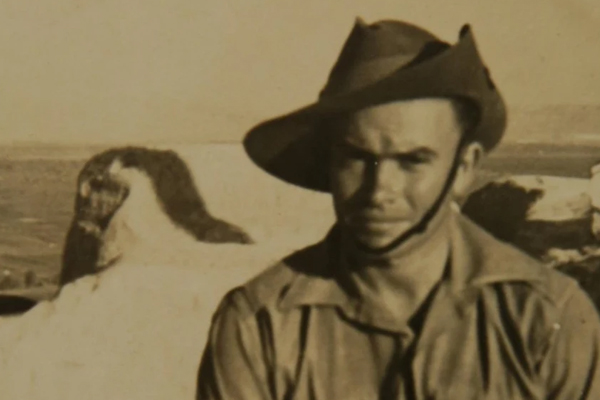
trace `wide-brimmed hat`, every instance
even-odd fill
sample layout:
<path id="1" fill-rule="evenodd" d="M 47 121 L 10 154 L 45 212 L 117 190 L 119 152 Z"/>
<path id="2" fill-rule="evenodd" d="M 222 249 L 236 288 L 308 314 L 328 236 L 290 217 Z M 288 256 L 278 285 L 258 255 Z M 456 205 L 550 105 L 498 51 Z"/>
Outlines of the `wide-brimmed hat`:
<path id="1" fill-rule="evenodd" d="M 506 126 L 506 110 L 504 102 L 479 54 L 471 28 L 467 24 L 460 30 L 458 43 L 451 45 L 442 41 L 428 31 L 406 22 L 385 20 L 368 25 L 362 19 L 358 18 L 341 52 L 317 101 L 310 105 L 280 117 L 263 122 L 248 132 L 244 140 L 244 147 L 250 158 L 260 167 L 269 173 L 291 184 L 318 191 L 329 192 L 327 154 L 328 133 L 322 129 L 322 122 L 334 116 L 390 102 L 421 98 L 458 98 L 472 104 L 477 111 L 476 123 L 469 134 L 488 151 L 498 145 Z"/>

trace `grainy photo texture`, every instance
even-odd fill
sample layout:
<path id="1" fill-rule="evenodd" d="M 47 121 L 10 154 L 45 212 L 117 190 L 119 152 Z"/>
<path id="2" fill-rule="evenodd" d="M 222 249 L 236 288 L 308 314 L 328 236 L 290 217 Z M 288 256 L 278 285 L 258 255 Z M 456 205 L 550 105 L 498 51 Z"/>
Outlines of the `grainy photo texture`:
<path id="1" fill-rule="evenodd" d="M 0 394 L 9 399 L 368 400 L 446 400 L 479 399 L 600 400 L 600 52 L 600 4 L 593 0 L 559 1 L 375 1 L 175 0 L 7 2 L 0 3 L 0 105 Z"/>

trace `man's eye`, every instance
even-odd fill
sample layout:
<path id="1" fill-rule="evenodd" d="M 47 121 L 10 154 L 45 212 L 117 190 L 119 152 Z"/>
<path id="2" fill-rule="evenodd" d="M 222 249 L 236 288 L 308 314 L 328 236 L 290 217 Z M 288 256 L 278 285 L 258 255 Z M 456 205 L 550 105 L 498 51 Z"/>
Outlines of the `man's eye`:
<path id="1" fill-rule="evenodd" d="M 368 163 L 370 160 L 367 154 L 356 149 L 348 147 L 341 147 L 337 153 L 338 155 L 337 159 L 342 162 L 342 164 L 354 163 L 359 162 L 364 162 Z"/>
<path id="2" fill-rule="evenodd" d="M 370 157 L 365 153 L 360 151 L 360 150 L 350 148 L 346 148 L 344 152 L 345 157 L 352 160 L 370 161 Z"/>
<path id="3" fill-rule="evenodd" d="M 408 154 L 398 157 L 398 161 L 401 166 L 405 168 L 414 168 L 425 164 L 429 162 L 429 158 L 416 154 Z"/>

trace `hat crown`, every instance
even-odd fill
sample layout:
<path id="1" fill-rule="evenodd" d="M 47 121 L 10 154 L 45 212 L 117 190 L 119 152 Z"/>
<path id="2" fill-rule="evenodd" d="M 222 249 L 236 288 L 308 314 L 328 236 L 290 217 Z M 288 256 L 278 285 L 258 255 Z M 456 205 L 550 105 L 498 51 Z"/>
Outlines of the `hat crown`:
<path id="1" fill-rule="evenodd" d="M 479 53 L 473 33 L 468 23 L 461 28 L 458 41 L 452 45 L 439 39 L 428 31 L 405 22 L 390 20 L 382 20 L 369 25 L 358 19 L 350 33 L 329 76 L 328 82 L 316 102 L 293 112 L 262 123 L 252 129 L 245 137 L 244 144 L 247 153 L 256 164 L 278 178 L 298 186 L 320 191 L 330 191 L 327 170 L 329 130 L 322 128 L 322 122 L 332 116 L 392 102 L 428 98 L 444 98 L 459 99 L 473 106 L 475 122 L 468 133 L 471 138 L 481 143 L 486 150 L 490 150 L 498 144 L 505 130 L 507 119 L 504 101 L 493 81 Z"/>
<path id="2" fill-rule="evenodd" d="M 372 59 L 391 56 L 399 54 L 416 55 L 426 43 L 433 41 L 440 41 L 437 37 L 428 31 L 406 22 L 391 20 L 383 20 L 375 22 L 371 24 L 366 24 L 361 18 L 357 18 L 353 29 L 342 49 L 339 61 L 343 62 L 345 57 L 353 57 L 355 61 L 364 61 Z"/>
<path id="3" fill-rule="evenodd" d="M 381 79 L 397 70 L 410 64 L 431 44 L 443 44 L 449 46 L 431 33 L 419 27 L 402 21 L 388 20 L 383 20 L 367 25 L 361 18 L 357 18 L 354 26 L 339 55 L 338 59 L 331 71 L 326 85 L 321 92 L 320 97 L 334 96 L 359 89 Z"/>

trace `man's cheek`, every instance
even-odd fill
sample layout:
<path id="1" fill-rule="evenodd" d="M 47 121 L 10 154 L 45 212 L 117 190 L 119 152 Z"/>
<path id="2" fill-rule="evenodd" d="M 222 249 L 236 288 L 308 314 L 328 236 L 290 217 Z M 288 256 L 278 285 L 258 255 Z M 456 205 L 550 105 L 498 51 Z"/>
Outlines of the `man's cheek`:
<path id="1" fill-rule="evenodd" d="M 364 183 L 364 170 L 358 163 L 347 163 L 339 168 L 333 173 L 332 180 L 332 185 L 334 186 L 334 190 L 339 193 L 340 196 L 344 198 L 350 198 L 360 190 Z"/>
<path id="2" fill-rule="evenodd" d="M 438 179 L 431 179 L 427 180 L 422 180 L 408 184 L 403 194 L 407 205 L 408 205 L 414 214 L 421 214 L 427 211 L 430 206 L 434 203 L 443 187 L 443 182 Z"/>

